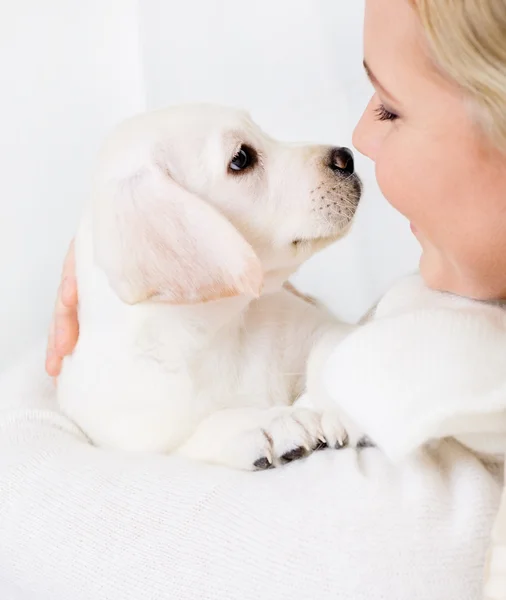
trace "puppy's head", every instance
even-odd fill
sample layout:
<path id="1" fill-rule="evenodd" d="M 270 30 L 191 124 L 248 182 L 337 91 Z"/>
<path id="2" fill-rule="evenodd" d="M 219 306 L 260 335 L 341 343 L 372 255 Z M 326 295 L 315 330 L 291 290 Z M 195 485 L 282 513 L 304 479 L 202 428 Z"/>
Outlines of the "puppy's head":
<path id="1" fill-rule="evenodd" d="M 309 256 L 340 237 L 347 231 L 359 201 L 361 185 L 354 172 L 352 154 L 345 148 L 284 144 L 267 137 L 244 112 L 210 105 L 195 105 L 167 109 L 136 117 L 122 124 L 105 143 L 100 162 L 94 197 L 93 220 L 96 263 L 105 271 L 114 290 L 128 304 L 152 298 L 176 304 L 203 302 L 236 295 L 258 296 L 266 280 L 281 283 Z"/>

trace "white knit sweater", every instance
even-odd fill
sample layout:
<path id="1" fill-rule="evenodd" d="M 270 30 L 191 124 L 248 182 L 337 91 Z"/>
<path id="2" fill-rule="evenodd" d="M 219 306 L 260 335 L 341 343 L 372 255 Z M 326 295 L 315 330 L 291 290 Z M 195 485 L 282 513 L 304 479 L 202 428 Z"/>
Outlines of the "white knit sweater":
<path id="1" fill-rule="evenodd" d="M 26 364 L 6 374 L 0 385 L 0 600 L 420 600 L 480 600 L 484 558 L 501 491 L 499 471 L 486 464 L 455 440 L 446 440 L 420 451 L 415 449 L 424 438 L 410 416 L 415 410 L 417 422 L 432 423 L 423 429 L 429 436 L 434 433 L 433 404 L 426 402 L 432 418 L 425 419 L 423 409 L 398 410 L 402 403 L 385 397 L 395 388 L 384 383 L 386 369 L 392 369 L 386 381 L 394 381 L 398 374 L 395 359 L 381 362 L 380 388 L 374 387 L 374 377 L 379 377 L 369 350 L 382 348 L 379 336 L 390 336 L 371 327 L 371 337 L 350 340 L 350 362 L 362 346 L 364 357 L 338 385 L 349 395 L 346 406 L 354 416 L 365 415 L 383 449 L 325 451 L 292 466 L 262 473 L 246 473 L 188 463 L 166 456 L 126 456 L 91 447 L 78 430 L 57 411 L 51 383 L 37 378 Z M 433 351 L 422 344 L 414 360 L 433 364 Z M 487 399 L 491 373 L 479 373 Z M 397 413 L 389 426 L 388 412 L 393 406 Z M 427 388 L 412 381 L 412 387 L 427 393 Z M 500 330 L 501 322 L 495 315 L 491 319 Z M 479 403 L 480 386 L 473 390 Z M 436 380 L 428 391 L 438 389 Z M 338 367 L 330 360 L 329 369 Z"/>

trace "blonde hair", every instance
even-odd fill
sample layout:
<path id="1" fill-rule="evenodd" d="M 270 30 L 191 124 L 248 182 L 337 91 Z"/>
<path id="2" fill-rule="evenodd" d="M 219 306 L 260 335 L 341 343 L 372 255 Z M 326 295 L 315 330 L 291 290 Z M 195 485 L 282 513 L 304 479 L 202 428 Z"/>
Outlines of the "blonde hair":
<path id="1" fill-rule="evenodd" d="M 498 146 L 506 152 L 506 0 L 411 0 L 419 16 L 434 60 L 439 68 L 465 91 L 476 109 L 480 123 Z"/>

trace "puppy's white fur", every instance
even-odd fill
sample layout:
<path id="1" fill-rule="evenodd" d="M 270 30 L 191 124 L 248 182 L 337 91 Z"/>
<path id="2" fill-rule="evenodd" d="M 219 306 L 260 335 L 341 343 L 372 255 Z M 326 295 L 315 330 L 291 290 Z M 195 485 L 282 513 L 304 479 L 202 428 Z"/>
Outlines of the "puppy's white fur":
<path id="1" fill-rule="evenodd" d="M 73 355 L 65 360 L 57 391 L 61 407 L 97 445 L 126 450 L 179 453 L 193 458 L 245 469 L 264 468 L 307 454 L 324 440 L 332 446 L 343 444 L 346 433 L 334 408 L 309 406 L 308 399 L 324 397 L 317 388 L 320 357 L 350 330 L 320 309 L 281 287 L 305 259 L 346 233 L 360 197 L 359 179 L 332 167 L 329 147 L 283 144 L 268 137 L 243 112 L 210 105 L 180 106 L 140 116 L 121 125 L 105 144 L 99 164 L 92 202 L 83 218 L 76 240 L 76 267 L 79 295 L 80 337 Z M 242 171 L 231 170 L 230 163 L 242 147 L 252 164 Z M 306 362 L 315 345 L 311 371 L 306 391 Z"/>

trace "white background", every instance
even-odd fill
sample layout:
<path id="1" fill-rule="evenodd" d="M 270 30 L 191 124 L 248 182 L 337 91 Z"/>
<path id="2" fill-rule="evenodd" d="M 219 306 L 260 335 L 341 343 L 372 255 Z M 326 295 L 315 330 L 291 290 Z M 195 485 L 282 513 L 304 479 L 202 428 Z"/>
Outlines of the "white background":
<path id="1" fill-rule="evenodd" d="M 0 98 L 0 228 L 0 370 L 32 343 L 45 335 L 65 249 L 74 232 L 81 207 L 89 191 L 90 173 L 97 149 L 105 133 L 118 121 L 140 110 L 187 101 L 212 101 L 245 107 L 268 133 L 289 140 L 303 140 L 350 145 L 352 128 L 371 93 L 361 69 L 362 51 L 361 28 L 363 0 L 256 0 L 250 3 L 233 0 L 23 0 L 2 1 L 0 9 L 0 68 L 2 87 Z M 404 220 L 389 207 L 375 186 L 373 166 L 365 159 L 356 160 L 367 190 L 354 229 L 348 238 L 309 261 L 296 278 L 297 285 L 324 300 L 339 316 L 356 320 L 397 277 L 416 268 L 419 250 Z"/>

